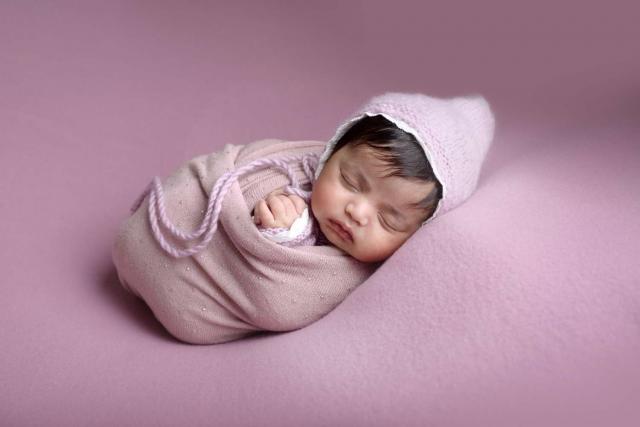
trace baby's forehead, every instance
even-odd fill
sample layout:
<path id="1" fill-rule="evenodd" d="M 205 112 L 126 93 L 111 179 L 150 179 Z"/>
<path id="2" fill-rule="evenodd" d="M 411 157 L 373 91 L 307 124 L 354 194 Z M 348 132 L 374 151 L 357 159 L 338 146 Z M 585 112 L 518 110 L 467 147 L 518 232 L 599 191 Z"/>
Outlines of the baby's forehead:
<path id="1" fill-rule="evenodd" d="M 376 151 L 367 146 L 360 145 L 349 151 L 345 155 L 343 164 L 351 171 L 358 174 L 363 174 L 365 179 L 374 180 L 373 185 L 377 184 L 382 187 L 378 189 L 385 192 L 389 198 L 411 205 L 416 204 L 424 197 L 433 190 L 434 183 L 397 176 L 389 176 L 391 172 L 397 171 L 397 168 L 392 165 L 389 161 L 384 161 L 384 152 Z"/>

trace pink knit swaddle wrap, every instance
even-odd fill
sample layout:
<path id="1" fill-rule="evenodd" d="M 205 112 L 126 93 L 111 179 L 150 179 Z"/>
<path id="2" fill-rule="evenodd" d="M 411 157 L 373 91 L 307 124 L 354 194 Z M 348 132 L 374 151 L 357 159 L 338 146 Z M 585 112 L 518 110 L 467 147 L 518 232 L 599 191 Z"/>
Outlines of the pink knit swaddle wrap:
<path id="1" fill-rule="evenodd" d="M 289 155 L 276 158 L 261 158 L 223 174 L 216 182 L 214 186 L 210 191 L 208 203 L 202 221 L 196 230 L 192 232 L 185 232 L 179 229 L 166 214 L 163 190 L 160 177 L 156 176 L 134 203 L 130 211 L 134 213 L 142 203 L 145 198 L 149 195 L 149 219 L 154 236 L 162 248 L 170 255 L 176 258 L 194 255 L 200 252 L 208 246 L 218 226 L 219 216 L 224 199 L 230 188 L 240 177 L 249 173 L 263 169 L 270 168 L 280 169 L 289 179 L 292 183 L 284 187 L 285 193 L 298 195 L 310 206 L 311 191 L 305 191 L 300 188 L 297 178 L 292 168 L 294 163 L 300 161 L 307 179 L 312 185 L 315 180 L 314 173 L 318 163 L 318 155 L 314 153 L 307 153 L 302 155 L 294 156 Z M 296 246 L 301 243 L 308 244 L 314 244 L 316 239 L 311 234 L 313 221 L 309 221 L 306 232 L 287 246 Z M 182 242 L 187 248 L 176 247 L 165 238 L 165 232 Z M 273 233 L 282 230 L 281 228 L 262 230 Z"/>
<path id="2" fill-rule="evenodd" d="M 144 300 L 167 330 L 177 338 L 190 343 L 211 344 L 234 340 L 262 330 L 277 331 L 295 330 L 314 322 L 328 313 L 343 300 L 353 288 L 361 284 L 375 271 L 376 265 L 361 263 L 333 246 L 309 246 L 287 247 L 266 239 L 252 222 L 250 212 L 257 201 L 272 191 L 290 184 L 287 176 L 273 167 L 242 176 L 231 186 L 222 203 L 217 228 L 206 248 L 194 255 L 178 258 L 169 255 L 154 238 L 149 220 L 149 196 L 145 197 L 139 209 L 126 219 L 119 230 L 112 252 L 114 263 L 123 286 Z M 227 172 L 248 164 L 256 159 L 308 153 L 321 153 L 326 143 L 317 141 L 284 141 L 272 139 L 258 141 L 244 146 L 227 144 L 222 151 L 194 158 L 179 168 L 162 183 L 166 213 L 178 229 L 192 231 L 200 228 L 209 200 L 210 192 L 219 178 Z M 301 185 L 309 187 L 309 180 L 299 164 L 292 167 Z M 176 247 L 184 247 L 178 239 L 167 234 L 166 239 Z"/>

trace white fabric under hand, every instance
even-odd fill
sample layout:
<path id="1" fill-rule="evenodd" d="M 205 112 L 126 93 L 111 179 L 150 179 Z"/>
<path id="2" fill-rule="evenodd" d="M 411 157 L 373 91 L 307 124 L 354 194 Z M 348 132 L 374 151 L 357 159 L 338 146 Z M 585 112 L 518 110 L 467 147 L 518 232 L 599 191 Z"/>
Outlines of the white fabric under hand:
<path id="1" fill-rule="evenodd" d="M 258 227 L 262 234 L 269 239 L 278 243 L 287 242 L 293 240 L 304 232 L 309 222 L 309 214 L 308 209 L 306 206 L 302 213 L 297 217 L 289 228 L 290 229 L 283 228 L 277 232 L 273 232 L 274 228 L 264 228 Z"/>

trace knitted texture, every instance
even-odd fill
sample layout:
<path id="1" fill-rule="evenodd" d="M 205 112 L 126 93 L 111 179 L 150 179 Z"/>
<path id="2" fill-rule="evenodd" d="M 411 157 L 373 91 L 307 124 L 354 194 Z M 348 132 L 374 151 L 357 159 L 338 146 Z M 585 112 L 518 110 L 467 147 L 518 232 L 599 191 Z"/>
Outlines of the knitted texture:
<path id="1" fill-rule="evenodd" d="M 178 229 L 168 217 L 166 211 L 163 191 L 160 178 L 156 176 L 132 205 L 130 212 L 134 213 L 140 206 L 145 197 L 150 194 L 148 213 L 153 235 L 161 247 L 170 255 L 176 258 L 186 257 L 199 253 L 208 246 L 217 229 L 220 212 L 222 208 L 223 201 L 232 184 L 244 175 L 261 169 L 272 168 L 283 171 L 291 183 L 284 188 L 285 193 L 298 195 L 306 201 L 309 206 L 311 192 L 302 190 L 292 168 L 291 162 L 301 162 L 304 173 L 311 183 L 315 181 L 314 172 L 318 164 L 318 156 L 315 152 L 296 156 L 282 156 L 278 158 L 258 159 L 246 165 L 223 174 L 213 187 L 209 197 L 206 212 L 197 230 L 190 233 L 186 233 Z M 314 232 L 314 221 L 310 220 L 304 233 L 289 242 L 284 242 L 284 246 L 294 246 L 304 244 L 314 244 L 316 240 Z M 159 225 L 158 218 L 168 232 L 178 240 L 186 245 L 204 235 L 200 243 L 186 249 L 177 248 L 166 239 Z M 272 232 L 279 232 L 279 228 L 267 229 L 267 233 Z"/>
<path id="2" fill-rule="evenodd" d="M 235 340 L 263 330 L 286 331 L 297 329 L 316 321 L 328 313 L 374 272 L 378 265 L 360 262 L 332 245 L 301 246 L 289 248 L 264 237 L 251 217 L 251 210 L 259 200 L 275 190 L 290 186 L 292 190 L 311 190 L 313 155 L 305 162 L 305 155 L 313 153 L 317 159 L 327 143 L 323 141 L 286 141 L 271 139 L 254 142 L 245 146 L 227 144 L 222 150 L 193 158 L 179 167 L 161 182 L 161 186 L 152 186 L 136 211 L 120 225 L 112 250 L 112 258 L 123 287 L 143 300 L 166 329 L 176 338 L 190 343 L 211 344 Z M 161 234 L 168 244 L 161 248 L 159 236 L 153 228 L 152 206 L 156 213 L 158 226 L 172 224 L 184 230 L 197 230 L 189 233 L 175 229 Z M 212 238 L 204 250 L 188 257 L 183 255 L 196 252 L 198 243 L 205 242 L 208 233 Z M 187 248 L 183 248 L 186 241 L 197 240 Z M 289 158 L 289 168 L 279 162 Z M 167 216 L 163 222 L 162 205 Z M 300 191 L 301 197 L 309 195 Z"/>
<path id="3" fill-rule="evenodd" d="M 224 198 L 229 188 L 240 176 L 258 170 L 273 167 L 282 171 L 288 176 L 290 183 L 285 189 L 286 193 L 299 195 L 309 204 L 310 193 L 300 189 L 290 165 L 290 161 L 300 161 L 312 185 L 319 176 L 335 145 L 353 124 L 365 116 L 382 115 L 402 129 L 414 135 L 420 144 L 443 190 L 443 195 L 433 215 L 426 220 L 423 225 L 454 208 L 469 198 L 477 186 L 480 171 L 494 135 L 495 120 L 486 100 L 479 95 L 446 99 L 441 99 L 420 94 L 391 93 L 374 97 L 361 107 L 353 116 L 340 126 L 320 157 L 310 154 L 294 157 L 285 155 L 278 159 L 258 159 L 236 170 L 225 173 L 216 183 L 211 193 L 205 214 L 197 230 L 191 233 L 185 233 L 178 229 L 166 215 L 163 192 L 159 177 L 155 177 L 132 206 L 131 212 L 136 211 L 145 197 L 149 194 L 149 218 L 154 236 L 162 248 L 172 256 L 177 258 L 189 256 L 199 253 L 209 244 L 218 224 L 218 219 Z M 294 246 L 302 244 L 313 244 L 317 233 L 312 220 L 303 234 L 288 242 L 282 242 L 286 246 Z M 159 222 L 175 237 L 185 245 L 202 238 L 200 242 L 186 249 L 177 248 L 164 237 Z M 277 233 L 280 229 L 266 229 L 266 233 Z"/>
<path id="4" fill-rule="evenodd" d="M 416 93 L 389 92 L 372 98 L 358 109 L 348 120 L 339 126 L 334 136 L 328 143 L 321 157 L 315 173 L 317 178 L 339 139 L 359 120 L 366 116 L 382 115 L 403 130 L 414 135 L 423 150 L 438 180 L 443 188 L 443 195 L 433 215 L 425 221 L 423 225 L 461 204 L 473 193 L 476 188 L 481 168 L 493 139 L 495 124 L 494 116 L 486 99 L 479 95 L 475 95 L 443 99 Z"/>

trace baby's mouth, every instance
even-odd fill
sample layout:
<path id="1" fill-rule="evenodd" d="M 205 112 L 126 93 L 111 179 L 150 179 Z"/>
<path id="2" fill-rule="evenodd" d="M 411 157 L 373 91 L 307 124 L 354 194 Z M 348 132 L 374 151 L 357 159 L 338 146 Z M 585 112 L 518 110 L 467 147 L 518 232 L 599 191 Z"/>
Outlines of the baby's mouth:
<path id="1" fill-rule="evenodd" d="M 336 234 L 344 240 L 349 242 L 353 242 L 353 237 L 351 233 L 338 222 L 333 220 L 329 220 L 329 225 L 330 227 L 334 232 Z"/>

